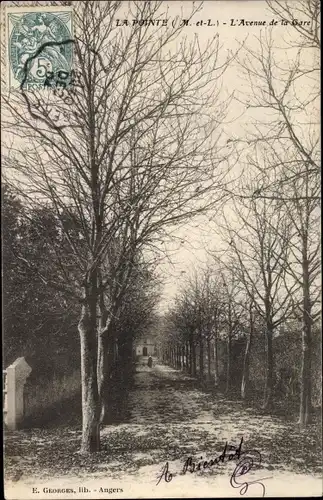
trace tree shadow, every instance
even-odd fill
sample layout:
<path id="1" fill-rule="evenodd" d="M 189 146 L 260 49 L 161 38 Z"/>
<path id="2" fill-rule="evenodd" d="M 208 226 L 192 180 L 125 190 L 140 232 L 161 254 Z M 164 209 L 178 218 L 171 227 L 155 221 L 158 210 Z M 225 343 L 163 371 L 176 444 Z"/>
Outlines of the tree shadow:
<path id="1" fill-rule="evenodd" d="M 107 425 L 118 424 L 128 422 L 131 417 L 131 413 L 129 405 L 129 394 L 134 385 L 134 377 L 132 372 L 127 373 L 120 373 L 110 381 L 109 387 L 106 389 L 105 394 L 106 413 L 103 420 L 102 424 Z"/>

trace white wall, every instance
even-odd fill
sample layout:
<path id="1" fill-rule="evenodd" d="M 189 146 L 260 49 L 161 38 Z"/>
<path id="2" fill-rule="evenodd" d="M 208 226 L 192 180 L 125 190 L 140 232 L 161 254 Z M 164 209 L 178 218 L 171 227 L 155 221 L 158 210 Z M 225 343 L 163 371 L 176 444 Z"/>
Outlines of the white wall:
<path id="1" fill-rule="evenodd" d="M 145 346 L 147 349 L 147 353 L 148 357 L 150 354 L 151 356 L 154 355 L 155 349 L 155 345 L 151 344 L 140 344 L 136 346 L 136 355 L 143 355 L 143 350 Z"/>

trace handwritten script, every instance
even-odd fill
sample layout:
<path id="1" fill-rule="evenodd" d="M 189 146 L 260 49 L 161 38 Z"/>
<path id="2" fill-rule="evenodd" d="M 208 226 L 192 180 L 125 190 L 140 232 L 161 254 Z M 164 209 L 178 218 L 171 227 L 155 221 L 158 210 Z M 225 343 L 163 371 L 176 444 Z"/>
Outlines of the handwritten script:
<path id="1" fill-rule="evenodd" d="M 241 496 L 246 494 L 250 486 L 254 486 L 258 485 L 261 494 L 264 498 L 266 490 L 263 481 L 270 478 L 268 477 L 255 480 L 251 477 L 247 478 L 250 472 L 259 468 L 261 464 L 261 455 L 259 451 L 255 450 L 248 450 L 242 451 L 243 439 L 242 437 L 239 446 L 234 446 L 230 445 L 226 442 L 221 454 L 215 457 L 210 460 L 206 460 L 202 457 L 196 461 L 190 456 L 185 459 L 181 473 L 183 476 L 187 473 L 194 473 L 215 467 L 224 463 L 236 460 L 238 461 L 234 470 L 230 478 L 230 485 L 234 488 L 238 489 Z M 169 462 L 167 461 L 162 469 L 161 473 L 158 477 L 157 486 L 162 480 L 167 483 L 173 481 L 173 473 L 170 471 Z"/>

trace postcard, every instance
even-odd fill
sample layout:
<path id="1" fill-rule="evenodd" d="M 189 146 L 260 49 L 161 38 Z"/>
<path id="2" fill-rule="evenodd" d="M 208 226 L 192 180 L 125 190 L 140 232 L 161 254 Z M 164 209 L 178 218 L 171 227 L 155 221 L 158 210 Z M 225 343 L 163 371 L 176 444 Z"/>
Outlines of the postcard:
<path id="1" fill-rule="evenodd" d="M 322 496 L 322 418 L 320 210 L 320 0 L 88 1 L 9 1 L 1 3 L 1 83 L 3 340 L 4 489 L 7 500 L 183 498 L 299 497 Z"/>

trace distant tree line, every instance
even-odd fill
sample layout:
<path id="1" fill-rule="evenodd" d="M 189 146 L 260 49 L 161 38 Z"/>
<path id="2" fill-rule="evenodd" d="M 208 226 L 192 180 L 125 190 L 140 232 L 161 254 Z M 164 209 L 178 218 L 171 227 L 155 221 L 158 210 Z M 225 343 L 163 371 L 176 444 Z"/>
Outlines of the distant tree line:
<path id="1" fill-rule="evenodd" d="M 167 316 L 165 325 L 164 357 L 176 367 L 184 358 L 188 371 L 195 375 L 198 356 L 199 378 L 204 379 L 204 349 L 208 352 L 207 360 L 209 365 L 213 348 L 215 361 L 213 368 L 216 385 L 218 379 L 219 339 L 225 342 L 225 391 L 229 393 L 232 386 L 232 374 L 238 370 L 242 399 L 252 395 L 251 384 L 263 387 L 263 408 L 272 410 L 281 395 L 279 391 L 285 386 L 298 402 L 299 422 L 302 427 L 312 421 L 313 399 L 320 401 L 320 316 L 321 312 L 320 207 L 321 194 L 320 179 L 321 164 L 319 118 L 320 98 L 320 2 L 316 0 L 283 1 L 279 0 L 268 0 L 267 5 L 276 17 L 287 22 L 286 35 L 274 37 L 274 30 L 267 30 L 254 37 L 252 44 L 246 43 L 237 56 L 236 67 L 244 76 L 244 83 L 236 94 L 236 101 L 243 106 L 247 127 L 242 137 L 232 135 L 227 142 L 236 144 L 241 170 L 240 180 L 230 185 L 231 201 L 217 217 L 216 247 L 208 250 L 213 260 L 203 270 L 199 270 L 184 287 Z M 244 355 L 237 368 L 233 359 L 233 346 L 242 338 L 244 342 Z M 300 17 L 308 22 L 303 26 L 294 25 L 292 21 Z M 259 367 L 252 376 L 250 370 L 252 365 Z"/>
<path id="2" fill-rule="evenodd" d="M 245 292 L 237 274 L 233 275 L 229 270 L 214 263 L 199 269 L 185 282 L 172 305 L 164 317 L 158 340 L 161 357 L 164 362 L 197 378 L 205 388 L 258 405 L 267 411 L 279 411 L 291 417 L 300 411 L 300 399 L 302 387 L 302 322 L 292 313 L 285 317 L 273 331 L 271 351 L 272 363 L 269 367 L 271 380 L 270 405 L 268 401 L 268 333 L 265 319 L 257 310 L 254 303 Z M 308 420 L 309 424 L 313 415 L 314 408 L 320 408 L 321 394 L 320 325 L 316 321 L 313 325 L 313 336 L 310 383 L 313 388 L 311 411 Z"/>

